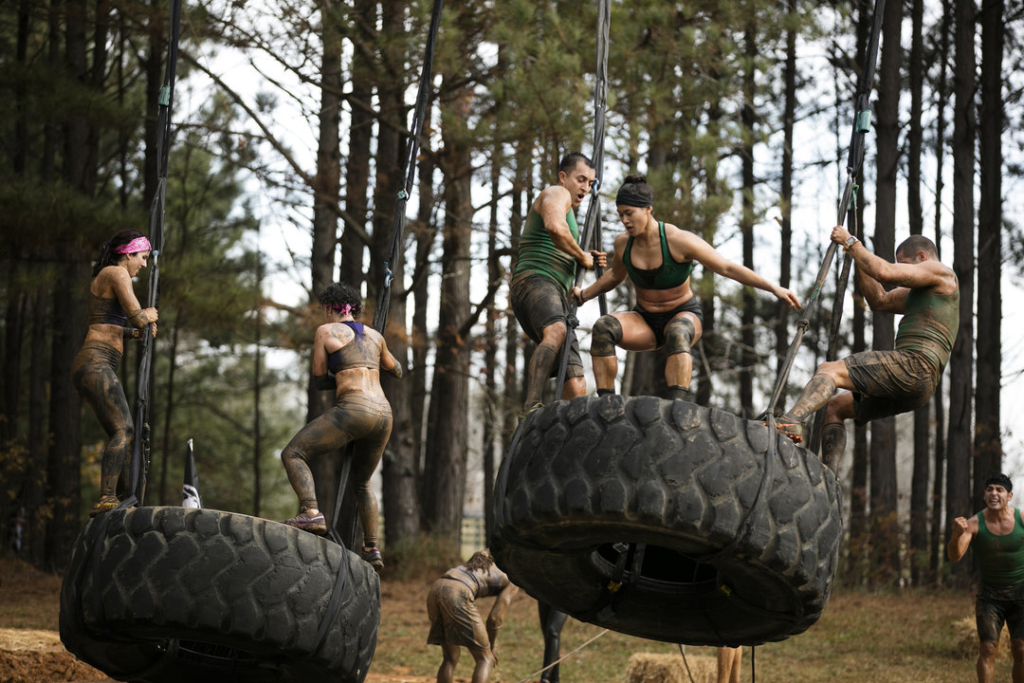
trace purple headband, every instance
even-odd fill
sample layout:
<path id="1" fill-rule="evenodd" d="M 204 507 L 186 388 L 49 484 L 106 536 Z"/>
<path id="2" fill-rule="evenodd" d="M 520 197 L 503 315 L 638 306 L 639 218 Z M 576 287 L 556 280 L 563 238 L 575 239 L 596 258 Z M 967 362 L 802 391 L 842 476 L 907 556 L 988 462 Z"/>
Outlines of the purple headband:
<path id="1" fill-rule="evenodd" d="M 114 249 L 114 252 L 118 254 L 130 254 L 145 251 L 151 251 L 152 249 L 150 242 L 145 236 L 140 236 L 125 244 L 119 246 Z"/>

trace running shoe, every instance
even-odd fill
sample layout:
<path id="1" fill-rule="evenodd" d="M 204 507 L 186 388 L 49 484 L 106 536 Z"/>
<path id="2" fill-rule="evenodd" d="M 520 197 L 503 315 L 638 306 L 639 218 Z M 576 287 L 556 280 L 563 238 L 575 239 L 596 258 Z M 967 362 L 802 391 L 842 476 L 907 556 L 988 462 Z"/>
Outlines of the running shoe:
<path id="1" fill-rule="evenodd" d="M 101 497 L 100 501 L 94 505 L 89 514 L 90 518 L 93 518 L 102 513 L 115 509 L 120 503 L 119 499 L 114 495 L 106 494 Z"/>
<path id="2" fill-rule="evenodd" d="M 369 547 L 363 546 L 361 556 L 364 561 L 368 562 L 375 571 L 380 574 L 384 567 L 381 551 L 376 547 Z"/>
<path id="3" fill-rule="evenodd" d="M 327 531 L 324 515 L 318 512 L 314 515 L 310 515 L 307 511 L 302 511 L 296 516 L 286 520 L 282 523 L 317 535 L 324 535 Z"/>

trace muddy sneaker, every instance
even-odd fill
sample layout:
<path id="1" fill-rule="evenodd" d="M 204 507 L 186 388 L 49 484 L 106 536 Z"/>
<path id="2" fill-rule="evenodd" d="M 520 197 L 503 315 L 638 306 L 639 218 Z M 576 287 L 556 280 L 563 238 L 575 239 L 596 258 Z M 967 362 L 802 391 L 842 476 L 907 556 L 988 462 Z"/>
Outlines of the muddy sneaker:
<path id="1" fill-rule="evenodd" d="M 796 444 L 802 444 L 804 437 L 804 425 L 785 413 L 776 420 L 776 428 L 779 433 L 789 438 Z M 765 421 L 761 424 L 767 424 Z"/>
<path id="2" fill-rule="evenodd" d="M 680 400 L 692 403 L 696 403 L 696 396 L 690 389 L 679 386 L 670 386 L 668 390 L 668 396 L 669 400 Z"/>
<path id="3" fill-rule="evenodd" d="M 373 569 L 379 574 L 383 570 L 384 566 L 380 550 L 376 547 L 369 547 L 363 546 L 361 555 L 362 559 L 370 564 Z"/>
<path id="4" fill-rule="evenodd" d="M 518 418 L 520 421 L 524 420 L 531 414 L 544 407 L 544 403 L 538 402 L 527 408 L 526 407 L 518 414 Z"/>
<path id="5" fill-rule="evenodd" d="M 294 517 L 286 520 L 282 523 L 318 535 L 324 535 L 327 531 L 324 515 L 318 512 L 312 515 L 307 511 L 303 511 Z"/>
<path id="6" fill-rule="evenodd" d="M 120 503 L 119 499 L 114 495 L 106 494 L 101 497 L 100 501 L 94 505 L 89 514 L 90 518 L 93 518 L 102 513 L 115 509 Z"/>

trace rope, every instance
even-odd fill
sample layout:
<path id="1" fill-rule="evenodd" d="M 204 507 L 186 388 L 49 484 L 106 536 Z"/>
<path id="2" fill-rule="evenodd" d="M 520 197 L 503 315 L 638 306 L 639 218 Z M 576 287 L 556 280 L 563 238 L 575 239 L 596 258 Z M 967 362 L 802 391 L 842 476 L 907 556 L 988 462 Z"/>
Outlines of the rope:
<path id="1" fill-rule="evenodd" d="M 406 215 L 405 208 L 414 184 L 418 154 L 423 125 L 432 92 L 432 65 L 440 22 L 443 0 L 434 0 L 430 26 L 419 82 L 414 114 L 409 130 L 409 143 L 403 170 L 405 181 L 403 188 L 399 191 L 397 204 L 393 221 L 390 247 L 384 263 L 384 282 L 379 293 L 373 323 L 374 329 L 383 333 L 386 322 L 391 294 L 391 285 L 393 277 L 391 266 L 398 261 L 403 240 Z"/>
<path id="2" fill-rule="evenodd" d="M 515 683 L 526 683 L 542 673 L 559 664 L 598 639 L 610 631 L 606 628 L 570 652 L 548 665 L 524 678 L 521 679 Z"/>
<path id="3" fill-rule="evenodd" d="M 859 84 L 855 105 L 856 110 L 848 157 L 846 185 L 838 209 L 838 224 L 844 224 L 848 213 L 853 212 L 855 206 L 856 178 L 863 164 L 865 135 L 870 128 L 870 94 L 872 90 L 885 0 L 876 0 L 874 10 L 872 29 Z M 795 357 L 811 319 L 820 304 L 819 296 L 839 245 L 831 241 L 816 276 L 810 298 L 803 315 L 797 324 L 797 332 L 787 354 L 786 362 L 779 375 L 767 410 L 769 414 L 773 412 L 785 388 Z M 837 289 L 837 295 L 844 295 L 850 257 L 846 254 L 842 280 Z M 838 320 L 835 320 L 831 333 L 838 334 Z M 838 298 L 836 308 L 841 308 L 842 299 Z"/>
<path id="4" fill-rule="evenodd" d="M 416 165 L 423 125 L 432 91 L 432 66 L 440 23 L 443 0 L 434 0 L 428 37 L 418 87 L 417 97 L 409 133 L 408 149 L 403 168 L 405 182 L 399 193 L 393 221 L 390 246 L 384 262 L 384 281 L 379 291 L 372 326 L 376 331 L 384 333 L 390 303 L 393 274 L 391 266 L 397 262 L 401 255 L 405 223 L 406 205 L 415 181 Z M 344 547 L 343 540 L 336 527 L 341 512 L 353 456 L 353 448 L 351 444 L 346 448 L 338 478 L 336 498 L 329 536 L 334 541 Z M 355 536 L 353 529 L 349 540 Z"/>
<path id="5" fill-rule="evenodd" d="M 164 245 L 164 217 L 171 132 L 171 109 L 173 98 L 180 31 L 182 0 L 171 0 L 167 59 L 164 81 L 158 100 L 157 139 L 158 181 L 149 216 L 149 240 L 152 245 L 148 300 L 148 307 L 157 308 L 159 297 L 159 257 Z M 129 483 L 128 490 L 141 505 L 144 497 L 149 458 L 150 376 L 152 370 L 154 347 L 150 324 L 145 327 L 142 338 L 142 356 L 138 369 L 135 423 L 142 436 L 134 439 L 129 469 Z"/>
<path id="6" fill-rule="evenodd" d="M 684 645 L 680 643 L 679 646 L 680 651 L 687 674 L 691 683 L 695 683 L 694 679 L 686 658 Z"/>
<path id="7" fill-rule="evenodd" d="M 606 122 L 608 46 L 610 19 L 610 0 L 600 0 L 598 4 L 596 52 L 596 76 L 594 92 L 595 124 L 594 129 L 593 160 L 596 176 L 591 189 L 591 196 L 579 242 L 584 251 L 589 250 L 595 235 L 600 233 L 599 221 L 600 209 L 600 201 L 599 192 L 603 178 L 604 143 Z M 566 336 L 562 349 L 555 395 L 556 399 L 561 397 L 565 381 L 565 374 L 568 362 L 569 352 L 576 339 L 575 330 L 579 323 L 576 314 L 578 306 L 574 298 L 570 296 L 569 309 L 566 321 Z M 583 270 L 577 267 L 574 284 L 578 286 L 582 278 Z M 604 294 L 600 296 L 600 304 L 602 315 L 607 309 Z M 595 267 L 599 276 L 601 270 Z"/>

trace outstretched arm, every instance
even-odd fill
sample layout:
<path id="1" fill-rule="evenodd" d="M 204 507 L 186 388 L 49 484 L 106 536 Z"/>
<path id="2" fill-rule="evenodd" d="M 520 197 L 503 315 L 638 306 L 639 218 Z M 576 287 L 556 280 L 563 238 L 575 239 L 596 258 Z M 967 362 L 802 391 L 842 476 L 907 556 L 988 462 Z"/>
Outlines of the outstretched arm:
<path id="1" fill-rule="evenodd" d="M 795 293 L 771 282 L 745 266 L 730 261 L 721 256 L 709 243 L 693 233 L 677 229 L 673 232 L 670 243 L 676 252 L 685 254 L 689 258 L 697 261 L 717 274 L 745 285 L 757 288 L 771 293 L 784 302 L 792 309 L 800 309 L 801 305 Z"/>
<path id="2" fill-rule="evenodd" d="M 835 226 L 830 236 L 831 240 L 844 247 L 856 263 L 858 282 L 868 304 L 875 311 L 897 313 L 904 313 L 906 298 L 910 289 L 933 288 L 939 293 L 950 294 L 956 289 L 956 280 L 951 270 L 938 261 L 926 260 L 913 263 L 892 263 L 870 252 L 862 242 L 855 239 L 843 226 Z M 886 290 L 886 285 L 892 289 Z"/>

